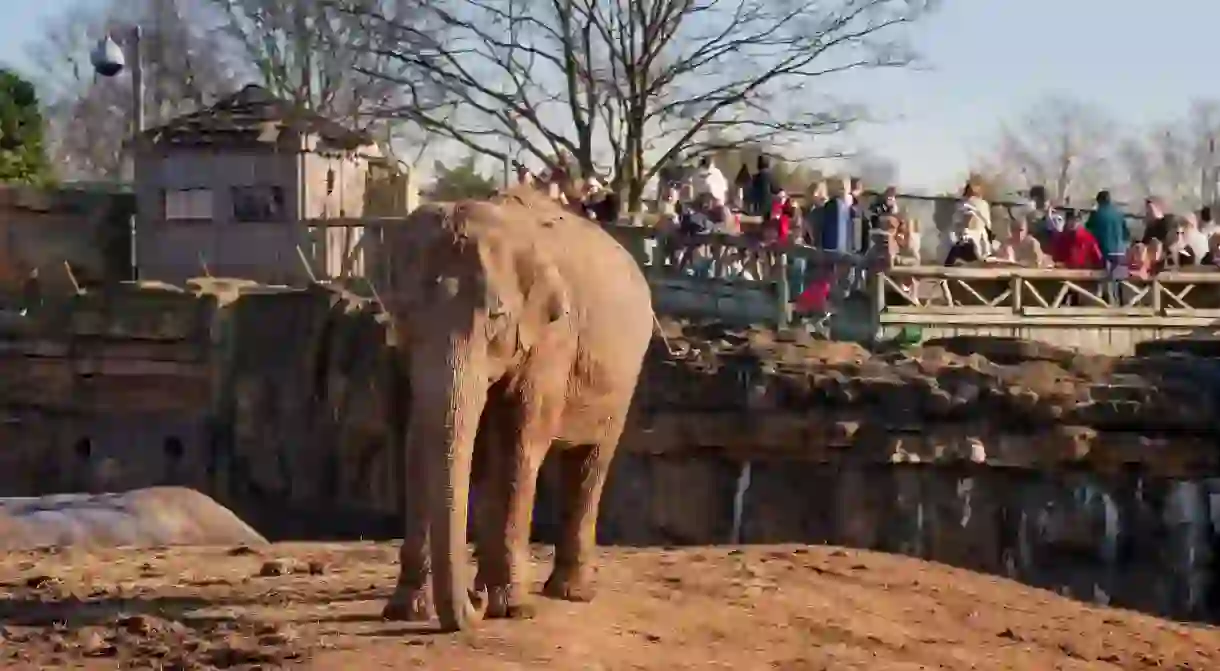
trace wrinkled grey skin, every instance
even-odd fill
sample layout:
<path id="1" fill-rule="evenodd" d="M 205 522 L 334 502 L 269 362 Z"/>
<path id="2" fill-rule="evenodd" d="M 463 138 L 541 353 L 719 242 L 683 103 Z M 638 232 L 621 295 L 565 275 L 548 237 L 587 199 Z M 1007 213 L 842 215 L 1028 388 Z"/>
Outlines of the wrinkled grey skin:
<path id="1" fill-rule="evenodd" d="M 409 425 L 407 518 L 398 584 L 383 613 L 389 619 L 422 620 L 429 617 L 428 580 L 431 576 L 436 612 L 444 631 L 465 630 L 483 617 L 527 617 L 531 611 L 526 599 L 530 528 L 538 470 L 550 448 L 560 449 L 562 530 L 545 596 L 583 602 L 593 598 L 591 579 L 598 505 L 652 333 L 653 316 L 648 285 L 633 258 L 597 224 L 571 216 L 551 220 L 518 203 L 467 202 L 421 207 L 388 242 L 393 260 L 392 290 L 386 298 L 398 333 L 406 336 L 412 394 Z M 466 574 L 466 534 L 472 469 L 480 487 L 475 529 L 478 563 L 473 593 Z"/>

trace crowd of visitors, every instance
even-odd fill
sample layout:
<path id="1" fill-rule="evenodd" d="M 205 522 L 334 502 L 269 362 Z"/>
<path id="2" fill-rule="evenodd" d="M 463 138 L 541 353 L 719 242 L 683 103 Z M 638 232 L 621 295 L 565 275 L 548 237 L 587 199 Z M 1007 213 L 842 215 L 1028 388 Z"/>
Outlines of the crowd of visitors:
<path id="1" fill-rule="evenodd" d="M 708 247 L 686 245 L 682 239 L 714 232 L 744 237 L 749 243 L 744 251 L 720 266 L 729 276 L 762 277 L 768 251 L 786 243 L 797 243 L 839 253 L 863 253 L 880 243 L 888 248 L 872 250 L 897 265 L 920 265 L 920 223 L 902 208 L 894 186 L 865 198 L 865 186 L 859 178 L 818 180 L 799 195 L 789 194 L 774 175 L 768 158 L 760 157 L 752 174 L 744 168 L 731 182 L 709 158 L 703 158 L 685 181 L 665 184 L 656 226 L 665 234 L 662 252 L 670 262 L 695 275 L 709 272 L 712 261 Z M 1162 200 L 1154 196 L 1146 199 L 1142 237 L 1133 241 L 1126 215 L 1116 206 L 1109 191 L 1098 192 L 1093 211 L 1083 212 L 1054 204 L 1043 186 L 1030 188 L 1028 206 L 1005 223 L 1007 236 L 998 236 L 991 209 L 979 185 L 971 181 L 965 186 L 956 207 L 943 264 L 1006 264 L 1044 268 L 1108 270 L 1114 280 L 1124 276 L 1147 277 L 1163 270 L 1194 266 L 1220 267 L 1220 229 L 1207 206 L 1196 213 L 1177 215 L 1168 212 Z M 575 187 L 561 164 L 540 181 L 558 198 L 604 224 L 618 220 L 619 197 L 594 178 L 586 178 Z M 798 297 L 810 290 L 803 256 L 791 258 L 789 268 L 791 294 Z M 518 180 L 526 184 L 534 179 L 527 169 L 518 165 Z"/>
<path id="2" fill-rule="evenodd" d="M 888 188 L 869 203 L 865 203 L 863 182 L 858 178 L 818 180 L 801 195 L 790 194 L 773 176 L 769 160 L 761 156 L 753 174 L 738 175 L 733 182 L 742 185 L 737 198 L 730 196 L 730 184 L 722 172 L 708 159 L 703 159 L 687 184 L 670 183 L 661 202 L 659 227 L 664 231 L 689 236 L 712 233 L 740 235 L 761 249 L 785 242 L 798 243 L 827 250 L 848 253 L 867 251 L 876 239 L 890 245 L 890 257 L 898 263 L 919 264 L 919 226 L 917 221 L 901 210 L 895 187 Z M 685 190 L 691 196 L 686 199 L 680 197 Z"/>
<path id="3" fill-rule="evenodd" d="M 945 265 L 978 262 L 998 262 L 1033 267 L 1106 270 L 1117 276 L 1147 277 L 1163 270 L 1197 266 L 1220 267 L 1220 257 L 1212 250 L 1220 250 L 1220 229 L 1214 221 L 1210 207 L 1204 207 L 1196 213 L 1170 214 L 1161 199 L 1154 196 L 1146 199 L 1142 237 L 1133 239 L 1126 215 L 1116 206 L 1109 191 L 1100 191 L 1095 198 L 1095 209 L 1087 213 L 1071 209 L 1057 210 L 1047 198 L 1044 187 L 1034 187 L 1031 191 L 1031 205 L 1029 211 L 1011 221 L 1008 239 L 998 245 L 988 217 L 980 214 L 989 210 L 985 203 L 972 205 L 975 196 L 968 187 L 958 215 Z"/>

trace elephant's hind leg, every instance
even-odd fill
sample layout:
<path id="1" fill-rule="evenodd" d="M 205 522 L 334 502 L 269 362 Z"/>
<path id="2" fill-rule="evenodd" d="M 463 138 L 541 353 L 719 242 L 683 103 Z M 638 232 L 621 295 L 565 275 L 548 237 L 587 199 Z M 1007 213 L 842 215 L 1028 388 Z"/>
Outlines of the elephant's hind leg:
<path id="1" fill-rule="evenodd" d="M 538 472 L 551 441 L 550 424 L 543 418 L 529 416 L 518 408 L 509 407 L 498 419 L 496 435 L 488 461 L 487 501 L 479 545 L 479 582 L 488 589 L 487 618 L 530 618 L 535 610 L 527 603 L 528 577 L 531 561 L 529 550 L 529 541 Z"/>
<path id="2" fill-rule="evenodd" d="M 621 423 L 601 442 L 594 445 L 572 447 L 556 455 L 560 460 L 560 491 L 558 499 L 562 527 L 557 541 L 553 571 L 544 586 L 543 594 L 552 598 L 581 602 L 591 601 L 596 594 L 592 579 L 594 557 L 596 550 L 596 530 L 600 501 L 609 469 L 622 429 Z"/>

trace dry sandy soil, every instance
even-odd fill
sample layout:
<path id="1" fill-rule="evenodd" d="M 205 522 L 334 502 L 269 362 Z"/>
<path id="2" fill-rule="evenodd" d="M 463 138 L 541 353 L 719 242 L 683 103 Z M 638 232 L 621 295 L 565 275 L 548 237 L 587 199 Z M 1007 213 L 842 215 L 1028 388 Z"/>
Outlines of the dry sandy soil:
<path id="1" fill-rule="evenodd" d="M 390 544 L 288 544 L 265 547 L 33 552 L 0 554 L 0 669 L 76 668 L 239 669 L 461 669 L 466 670 L 771 669 L 780 671 L 938 669 L 1176 669 L 1220 669 L 1220 629 L 1177 624 L 1125 611 L 1096 608 L 1001 579 L 901 557 L 823 547 L 780 547 L 605 550 L 599 578 L 602 591 L 594 604 L 545 601 L 535 621 L 490 621 L 476 633 L 453 635 L 430 634 L 427 627 L 382 622 L 377 613 L 393 581 L 395 548 Z"/>

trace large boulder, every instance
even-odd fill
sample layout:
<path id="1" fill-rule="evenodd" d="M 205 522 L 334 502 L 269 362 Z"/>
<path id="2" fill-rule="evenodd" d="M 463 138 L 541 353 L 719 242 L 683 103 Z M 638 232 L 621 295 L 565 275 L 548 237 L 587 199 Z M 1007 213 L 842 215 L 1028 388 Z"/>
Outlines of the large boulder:
<path id="1" fill-rule="evenodd" d="M 10 551 L 52 546 L 77 546 L 92 547 L 194 545 L 250 545 L 267 543 L 261 535 L 231 512 L 206 495 L 190 489 L 178 487 L 157 487 L 121 493 L 91 494 L 61 494 L 36 497 L 0 498 L 0 550 Z"/>

